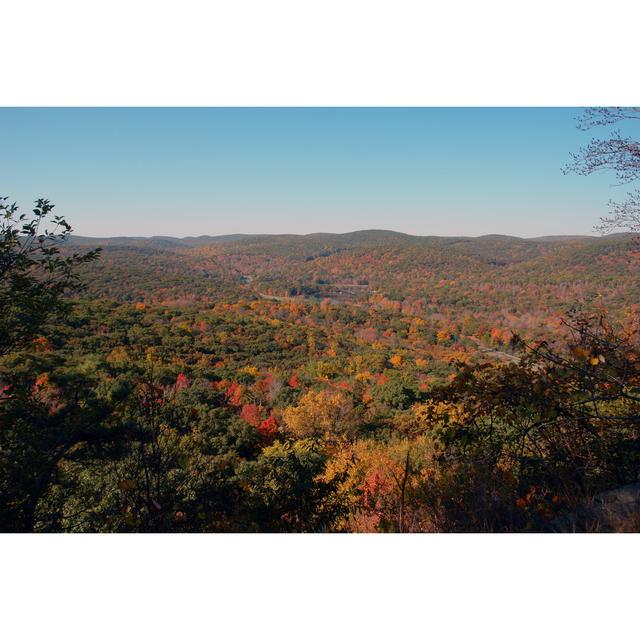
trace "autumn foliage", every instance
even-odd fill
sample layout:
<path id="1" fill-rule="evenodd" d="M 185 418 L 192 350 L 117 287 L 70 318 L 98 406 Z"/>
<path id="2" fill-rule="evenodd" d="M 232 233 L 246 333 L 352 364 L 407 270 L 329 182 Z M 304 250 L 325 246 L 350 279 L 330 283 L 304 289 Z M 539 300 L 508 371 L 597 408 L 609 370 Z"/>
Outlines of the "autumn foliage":
<path id="1" fill-rule="evenodd" d="M 15 330 L 16 339 L 3 345 L 0 366 L 0 528 L 9 531 L 339 532 L 548 531 L 594 502 L 601 493 L 637 481 L 640 464 L 640 345 L 636 249 L 623 238 L 545 242 L 493 237 L 474 239 L 407 239 L 365 231 L 350 238 L 323 236 L 302 239 L 256 238 L 212 244 L 167 246 L 134 239 L 108 245 L 97 269 L 90 259 L 76 265 L 87 289 L 65 292 L 66 315 Z M 616 528 L 599 520 L 601 531 Z"/>

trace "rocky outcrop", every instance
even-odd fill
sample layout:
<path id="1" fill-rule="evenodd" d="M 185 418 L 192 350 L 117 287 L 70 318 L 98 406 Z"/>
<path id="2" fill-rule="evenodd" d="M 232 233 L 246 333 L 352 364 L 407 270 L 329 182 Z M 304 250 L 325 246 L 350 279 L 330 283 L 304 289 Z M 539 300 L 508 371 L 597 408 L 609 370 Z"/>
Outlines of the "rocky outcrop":
<path id="1" fill-rule="evenodd" d="M 571 513 L 555 519 L 549 524 L 549 530 L 553 532 L 569 533 L 574 532 L 640 532 L 640 482 L 638 482 L 601 493 L 595 496 L 590 503 Z"/>

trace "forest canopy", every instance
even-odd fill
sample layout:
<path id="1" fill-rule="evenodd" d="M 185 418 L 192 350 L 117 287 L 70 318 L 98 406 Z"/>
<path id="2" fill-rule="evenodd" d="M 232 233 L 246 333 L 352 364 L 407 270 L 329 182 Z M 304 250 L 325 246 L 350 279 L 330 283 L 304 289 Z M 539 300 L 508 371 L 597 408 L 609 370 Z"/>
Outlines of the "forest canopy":
<path id="1" fill-rule="evenodd" d="M 374 532 L 639 530 L 637 517 L 602 496 L 637 482 L 640 457 L 640 360 L 638 251 L 630 236 L 523 239 L 501 236 L 438 238 L 380 232 L 210 239 L 108 239 L 100 243 L 72 236 L 69 224 L 43 199 L 28 216 L 3 199 L 0 244 L 2 323 L 0 350 L 0 530 L 9 531 L 68 532 Z"/>

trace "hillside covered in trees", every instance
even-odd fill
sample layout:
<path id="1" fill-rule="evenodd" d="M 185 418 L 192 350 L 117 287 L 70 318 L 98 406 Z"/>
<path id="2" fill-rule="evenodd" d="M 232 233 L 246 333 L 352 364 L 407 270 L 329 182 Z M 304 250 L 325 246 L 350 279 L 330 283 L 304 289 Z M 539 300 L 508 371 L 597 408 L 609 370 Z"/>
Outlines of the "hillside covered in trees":
<path id="1" fill-rule="evenodd" d="M 55 273 L 65 264 L 76 279 L 59 284 L 60 309 L 44 313 L 19 300 L 22 273 L 3 294 L 8 327 L 27 327 L 0 350 L 0 527 L 3 531 L 350 532 L 546 531 L 571 526 L 584 530 L 623 530 L 640 526 L 625 513 L 591 518 L 589 508 L 601 493 L 637 481 L 640 458 L 639 250 L 630 235 L 525 239 L 503 236 L 472 238 L 418 237 L 386 231 L 362 231 L 343 235 L 108 238 L 53 237 L 51 262 L 26 266 Z M 5 255 L 25 252 L 25 240 L 18 238 Z M 41 295 L 40 280 L 29 285 L 29 300 Z"/>

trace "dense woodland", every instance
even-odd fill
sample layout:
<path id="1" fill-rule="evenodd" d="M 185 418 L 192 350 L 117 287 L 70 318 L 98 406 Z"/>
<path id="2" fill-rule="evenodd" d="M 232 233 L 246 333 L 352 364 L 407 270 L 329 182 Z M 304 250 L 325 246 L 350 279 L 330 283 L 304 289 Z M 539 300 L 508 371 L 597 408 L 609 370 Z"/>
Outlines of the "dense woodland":
<path id="1" fill-rule="evenodd" d="M 203 237 L 190 239 L 76 238 L 46 200 L 25 216 L 5 199 L 2 254 L 0 373 L 0 527 L 2 531 L 73 532 L 424 532 L 594 530 L 635 530 L 640 525 L 630 518 L 581 518 L 602 492 L 637 481 L 640 464 L 640 349 L 638 247 L 629 235 L 595 238 L 435 238 L 374 231 L 340 235 Z"/>

